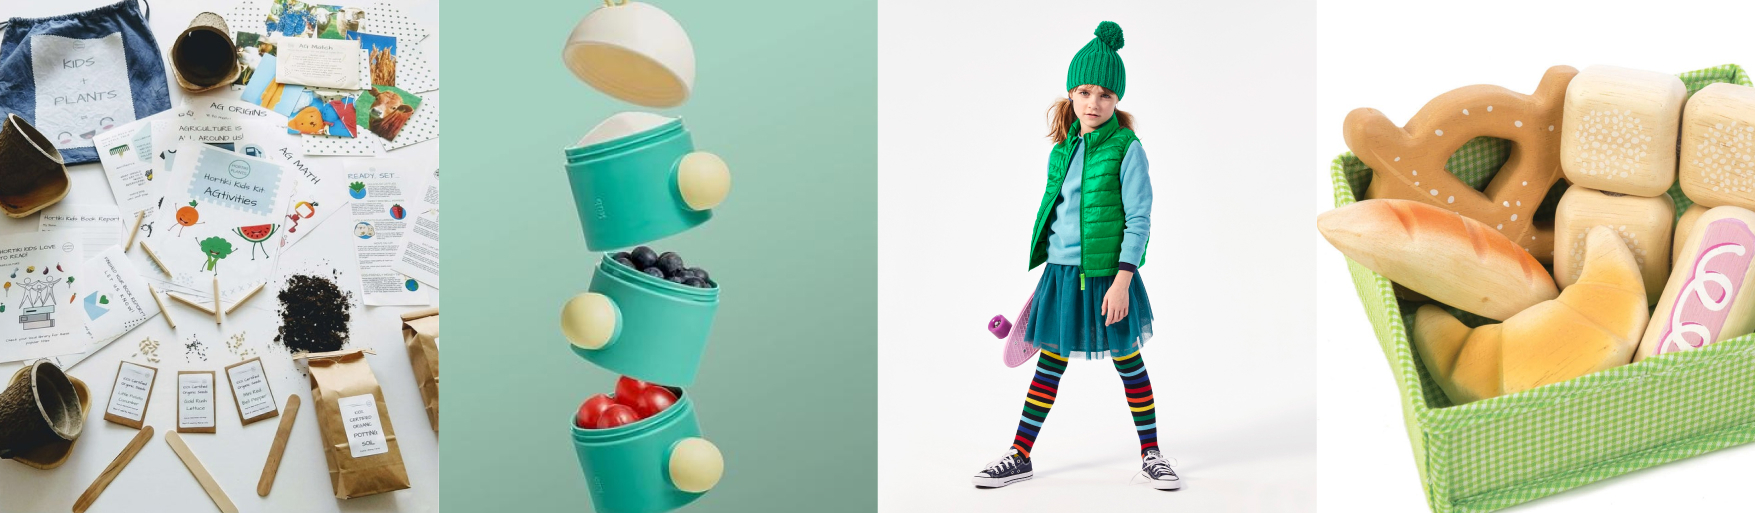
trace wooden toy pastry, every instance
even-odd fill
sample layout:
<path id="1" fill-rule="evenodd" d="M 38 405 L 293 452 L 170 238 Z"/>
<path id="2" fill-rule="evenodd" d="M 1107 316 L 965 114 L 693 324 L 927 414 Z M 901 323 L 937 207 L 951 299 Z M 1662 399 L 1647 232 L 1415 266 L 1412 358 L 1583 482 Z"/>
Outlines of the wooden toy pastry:
<path id="1" fill-rule="evenodd" d="M 1556 240 L 1563 242 L 1557 245 L 1553 261 L 1553 275 L 1560 288 L 1564 290 L 1579 279 L 1587 245 L 1587 234 L 1596 226 L 1608 226 L 1626 243 L 1642 273 L 1648 303 L 1655 303 L 1670 273 L 1669 251 L 1676 217 L 1672 199 L 1664 193 L 1654 197 L 1641 197 L 1591 189 L 1587 187 L 1574 185 L 1563 194 L 1556 211 Z"/>
<path id="2" fill-rule="evenodd" d="M 1675 231 L 1672 241 L 1671 262 L 1673 267 L 1675 262 L 1679 259 L 1685 242 L 1694 224 L 1709 208 L 1696 203 L 1685 210 L 1676 222 Z"/>
<path id="3" fill-rule="evenodd" d="M 1755 329 L 1755 304 L 1749 289 L 1755 288 L 1755 267 L 1750 264 L 1755 255 L 1755 212 L 1735 206 L 1723 206 L 1710 209 L 1693 224 L 1669 279 L 1651 316 L 1651 323 L 1645 330 L 1634 360 L 1667 353 L 1697 349 L 1706 345 L 1747 334 Z"/>
<path id="4" fill-rule="evenodd" d="M 1350 112 L 1342 130 L 1349 149 L 1375 173 L 1365 193 L 1365 198 L 1411 200 L 1452 211 L 1480 222 L 1525 249 L 1533 251 L 1546 237 L 1537 234 L 1531 219 L 1551 186 L 1560 178 L 1559 145 L 1565 91 L 1577 70 L 1564 65 L 1548 69 L 1533 95 L 1525 95 L 1494 85 L 1474 85 L 1452 90 L 1431 100 L 1401 128 L 1375 109 L 1363 108 Z M 1463 144 L 1480 135 L 1511 140 L 1516 144 L 1509 158 L 1483 191 L 1473 189 L 1446 170 L 1446 162 Z"/>
<path id="5" fill-rule="evenodd" d="M 1525 250 L 1482 223 L 1447 210 L 1412 200 L 1367 200 L 1319 214 L 1317 226 L 1327 240 L 1350 259 L 1436 301 L 1495 320 L 1503 320 L 1531 306 L 1556 297 L 1558 290 L 1546 270 Z"/>
<path id="6" fill-rule="evenodd" d="M 1676 142 L 1686 88 L 1678 77 L 1662 73 L 1599 65 L 1589 67 L 1575 77 L 1566 93 L 1564 122 L 1562 126 L 1561 161 L 1567 179 L 1574 185 L 1638 196 L 1650 197 L 1664 194 L 1674 182 L 1676 174 Z"/>
<path id="7" fill-rule="evenodd" d="M 1588 374 L 1628 363 L 1648 318 L 1642 277 L 1630 251 L 1619 236 L 1608 227 L 1598 226 L 1588 232 L 1584 269 L 1578 281 L 1553 300 L 1542 302 L 1500 323 L 1470 329 L 1441 308 L 1428 305 L 1417 310 L 1413 328 L 1413 343 L 1426 369 L 1455 405 L 1514 393 Z"/>
<path id="8" fill-rule="evenodd" d="M 1724 83 L 1707 85 L 1689 98 L 1683 111 L 1678 176 L 1683 192 L 1695 202 L 1710 207 L 1732 205 L 1755 210 L 1755 88 Z"/>

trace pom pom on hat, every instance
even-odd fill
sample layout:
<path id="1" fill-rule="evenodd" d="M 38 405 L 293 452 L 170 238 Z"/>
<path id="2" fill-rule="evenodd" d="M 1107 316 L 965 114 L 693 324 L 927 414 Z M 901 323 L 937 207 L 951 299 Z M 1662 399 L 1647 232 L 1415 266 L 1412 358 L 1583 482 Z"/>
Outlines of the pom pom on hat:
<path id="1" fill-rule="evenodd" d="M 1116 23 L 1109 21 L 1103 21 L 1097 27 L 1093 35 L 1112 51 L 1118 50 L 1122 49 L 1125 43 L 1121 27 Z"/>

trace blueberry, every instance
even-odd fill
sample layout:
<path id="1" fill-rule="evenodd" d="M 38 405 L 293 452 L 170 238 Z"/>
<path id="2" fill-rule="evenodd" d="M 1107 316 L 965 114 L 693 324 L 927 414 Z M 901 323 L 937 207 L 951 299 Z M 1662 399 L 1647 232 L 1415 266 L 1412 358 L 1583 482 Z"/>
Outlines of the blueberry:
<path id="1" fill-rule="evenodd" d="M 661 271 L 654 267 L 648 267 L 643 269 L 642 268 L 642 272 L 651 276 L 661 279 L 665 279 L 665 277 Z"/>
<path id="2" fill-rule="evenodd" d="M 706 282 L 699 278 L 694 277 L 690 277 L 683 280 L 683 284 L 688 286 L 702 288 L 706 288 Z"/>
<path id="3" fill-rule="evenodd" d="M 625 259 L 632 260 L 631 253 L 624 251 L 613 254 L 613 258 L 618 259 Z"/>
<path id="4" fill-rule="evenodd" d="M 710 276 L 704 269 L 697 267 L 692 267 L 688 269 L 694 276 L 699 278 L 703 280 L 710 280 Z"/>
<path id="5" fill-rule="evenodd" d="M 614 257 L 614 261 L 620 264 L 631 268 L 635 268 L 633 262 L 627 257 L 621 255 L 625 254 L 619 254 Z"/>
<path id="6" fill-rule="evenodd" d="M 657 262 L 658 267 L 668 275 L 675 275 L 681 270 L 685 268 L 683 261 L 680 256 L 673 252 L 666 252 L 658 257 Z"/>
<path id="7" fill-rule="evenodd" d="M 644 246 L 640 246 L 631 251 L 631 260 L 636 263 L 639 268 L 644 269 L 653 266 L 658 259 L 657 255 L 651 248 Z"/>
<path id="8" fill-rule="evenodd" d="M 672 276 L 666 279 L 671 282 L 680 284 L 684 284 L 685 280 L 684 278 L 676 276 Z"/>

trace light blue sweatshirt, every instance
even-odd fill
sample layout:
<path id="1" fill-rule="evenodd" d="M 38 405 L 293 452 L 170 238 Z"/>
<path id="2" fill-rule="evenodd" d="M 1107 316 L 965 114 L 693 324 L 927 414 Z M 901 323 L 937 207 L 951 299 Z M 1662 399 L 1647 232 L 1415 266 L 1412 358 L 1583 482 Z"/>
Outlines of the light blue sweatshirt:
<path id="1" fill-rule="evenodd" d="M 1150 216 L 1153 195 L 1149 179 L 1149 164 L 1140 142 L 1135 140 L 1128 148 L 1120 166 L 1121 194 L 1125 219 L 1125 229 L 1120 249 L 1119 262 L 1122 269 L 1136 271 L 1143 255 L 1150 230 Z M 1076 138 L 1070 164 L 1063 181 L 1060 197 L 1055 207 L 1048 240 L 1048 264 L 1081 266 L 1079 211 L 1084 153 L 1082 138 Z"/>

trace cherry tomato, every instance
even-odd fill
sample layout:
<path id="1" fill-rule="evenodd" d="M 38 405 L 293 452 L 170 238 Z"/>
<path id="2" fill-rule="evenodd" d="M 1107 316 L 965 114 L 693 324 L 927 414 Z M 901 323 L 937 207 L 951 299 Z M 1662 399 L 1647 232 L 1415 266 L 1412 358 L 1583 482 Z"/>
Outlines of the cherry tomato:
<path id="1" fill-rule="evenodd" d="M 600 393 L 590 397 L 582 404 L 576 416 L 576 425 L 581 428 L 591 429 L 604 410 L 615 404 L 612 398 L 607 394 Z"/>
<path id="2" fill-rule="evenodd" d="M 607 407 L 596 420 L 593 428 L 600 429 L 606 429 L 620 426 L 640 420 L 640 418 L 634 409 L 625 405 L 618 404 Z"/>
<path id="3" fill-rule="evenodd" d="M 661 386 L 649 386 L 641 391 L 635 399 L 635 411 L 643 418 L 650 417 L 664 410 L 672 405 L 677 401 L 677 397 L 669 390 Z"/>
<path id="4" fill-rule="evenodd" d="M 632 407 L 636 405 L 640 391 L 648 387 L 648 383 L 626 376 L 621 376 L 615 385 L 614 394 L 615 403 Z"/>

